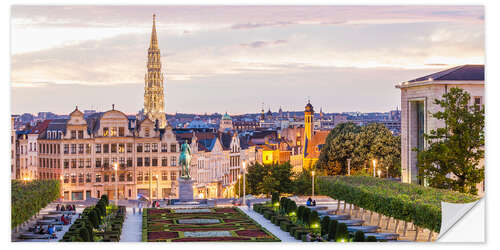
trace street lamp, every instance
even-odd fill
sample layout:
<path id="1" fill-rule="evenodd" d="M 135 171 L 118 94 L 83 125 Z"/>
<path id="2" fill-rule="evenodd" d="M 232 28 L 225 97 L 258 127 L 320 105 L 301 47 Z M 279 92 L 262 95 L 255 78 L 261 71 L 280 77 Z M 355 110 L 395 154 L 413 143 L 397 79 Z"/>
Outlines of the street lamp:
<path id="1" fill-rule="evenodd" d="M 157 200 L 159 200 L 159 176 L 157 173 L 155 176 L 157 180 Z"/>
<path id="2" fill-rule="evenodd" d="M 381 170 L 379 169 L 377 172 L 379 179 L 381 175 Z"/>
<path id="3" fill-rule="evenodd" d="M 314 170 L 311 172 L 312 176 L 312 198 L 314 201 L 314 181 L 315 171 Z"/>
<path id="4" fill-rule="evenodd" d="M 246 194 L 246 161 L 243 161 L 243 206 L 246 206 L 246 196 L 245 198 Z"/>
<path id="5" fill-rule="evenodd" d="M 113 168 L 115 171 L 115 194 L 114 192 L 115 200 L 115 206 L 118 206 L 118 196 L 117 198 L 118 193 L 117 188 L 118 190 L 117 185 L 117 173 L 118 165 L 116 162 L 113 164 Z"/>
<path id="6" fill-rule="evenodd" d="M 241 196 L 241 174 L 238 174 L 238 198 L 242 197 Z"/>
<path id="7" fill-rule="evenodd" d="M 388 171 L 388 166 L 386 166 L 386 178 L 388 179 L 389 178 Z"/>
<path id="8" fill-rule="evenodd" d="M 372 160 L 373 164 L 373 177 L 377 177 L 375 176 L 376 168 L 376 159 L 374 159 Z"/>

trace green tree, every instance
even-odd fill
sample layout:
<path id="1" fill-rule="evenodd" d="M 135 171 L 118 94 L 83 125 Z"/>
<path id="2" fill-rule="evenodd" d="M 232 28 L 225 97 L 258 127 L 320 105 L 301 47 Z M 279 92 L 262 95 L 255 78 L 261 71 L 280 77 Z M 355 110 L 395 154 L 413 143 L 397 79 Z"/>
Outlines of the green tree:
<path id="1" fill-rule="evenodd" d="M 265 166 L 257 162 L 254 163 L 249 165 L 247 169 L 246 180 L 246 185 L 248 188 L 247 193 L 256 195 L 262 193 L 261 185 L 262 181 L 264 178 L 264 176 L 268 175 L 268 172 Z M 241 180 L 242 181 L 243 180 L 243 176 L 242 175 Z M 243 191 L 243 184 L 241 187 Z"/>
<path id="2" fill-rule="evenodd" d="M 443 95 L 443 99 L 437 99 L 433 102 L 443 109 L 431 115 L 435 118 L 444 121 L 445 126 L 434 130 L 431 130 L 429 134 L 424 134 L 428 147 L 418 152 L 418 160 L 419 176 L 425 180 L 430 186 L 441 188 L 450 189 L 464 193 L 477 194 L 477 190 L 476 185 L 484 180 L 484 167 L 479 166 L 484 157 L 484 147 L 485 143 L 484 132 L 484 107 L 476 104 L 470 105 L 470 94 L 459 88 L 451 88 L 449 92 Z"/>
<path id="3" fill-rule="evenodd" d="M 347 159 L 351 158 L 351 166 L 355 165 L 357 159 L 354 155 L 354 151 L 357 146 L 357 135 L 360 131 L 360 127 L 353 123 L 350 122 L 346 123 L 341 123 L 331 130 L 326 139 L 325 144 L 322 149 L 316 167 L 318 169 L 325 169 L 328 175 L 334 175 L 347 174 Z"/>
<path id="4" fill-rule="evenodd" d="M 312 193 L 312 176 L 311 171 L 307 169 L 303 169 L 302 172 L 298 173 L 295 177 L 292 184 L 293 188 L 292 192 L 296 195 L 311 195 Z M 325 175 L 320 171 L 315 170 L 315 178 L 318 176 Z M 319 187 L 318 182 L 315 182 L 315 192 L 319 194 Z"/>

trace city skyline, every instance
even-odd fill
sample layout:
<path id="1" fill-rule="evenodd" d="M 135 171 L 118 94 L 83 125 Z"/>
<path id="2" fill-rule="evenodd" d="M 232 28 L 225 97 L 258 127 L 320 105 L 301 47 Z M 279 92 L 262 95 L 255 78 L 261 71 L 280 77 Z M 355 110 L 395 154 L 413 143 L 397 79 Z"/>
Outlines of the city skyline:
<path id="1" fill-rule="evenodd" d="M 399 105 L 399 90 L 393 87 L 398 83 L 460 64 L 484 63 L 484 11 L 482 7 L 426 6 L 411 7 L 405 6 L 349 6 L 305 7 L 269 6 L 256 7 L 158 6 L 113 7 L 109 6 L 82 7 L 54 6 L 43 7 L 29 6 L 13 6 L 12 11 L 12 66 L 11 76 L 12 88 L 11 113 L 35 113 L 42 111 L 67 114 L 77 105 L 83 109 L 109 110 L 112 104 L 126 113 L 133 113 L 142 108 L 143 88 L 152 13 L 156 13 L 159 45 L 161 50 L 165 85 L 166 113 L 222 113 L 239 114 L 259 112 L 264 101 L 264 110 L 302 110 L 309 97 L 316 108 L 331 113 L 346 111 L 375 112 L 392 110 Z M 46 99 L 57 99 L 58 103 L 49 103 Z M 38 37 L 36 44 L 32 40 L 33 35 Z"/>

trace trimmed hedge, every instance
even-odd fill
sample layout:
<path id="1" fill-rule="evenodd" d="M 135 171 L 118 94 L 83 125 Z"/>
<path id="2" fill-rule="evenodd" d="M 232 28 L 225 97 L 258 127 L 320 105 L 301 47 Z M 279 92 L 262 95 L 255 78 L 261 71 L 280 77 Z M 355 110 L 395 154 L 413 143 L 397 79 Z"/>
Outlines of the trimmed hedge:
<path id="1" fill-rule="evenodd" d="M 356 206 L 400 220 L 411 222 L 417 226 L 433 230 L 439 232 L 441 224 L 441 201 L 453 203 L 467 203 L 472 202 L 478 199 L 477 197 L 470 195 L 447 190 L 432 188 L 414 184 L 401 183 L 383 179 L 364 176 L 330 176 L 326 177 L 318 177 L 319 190 L 321 190 L 321 194 L 326 195 L 338 200 L 343 200 Z"/>
<path id="2" fill-rule="evenodd" d="M 28 220 L 39 212 L 43 208 L 53 201 L 59 198 L 60 194 L 60 180 L 35 180 L 27 182 L 16 180 L 11 180 L 11 228 L 14 228 Z"/>

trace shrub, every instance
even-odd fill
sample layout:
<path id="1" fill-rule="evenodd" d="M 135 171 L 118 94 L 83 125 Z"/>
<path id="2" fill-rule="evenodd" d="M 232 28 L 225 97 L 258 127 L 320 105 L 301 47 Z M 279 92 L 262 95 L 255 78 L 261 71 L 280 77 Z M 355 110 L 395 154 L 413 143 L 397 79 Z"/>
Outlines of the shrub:
<path id="1" fill-rule="evenodd" d="M 335 240 L 337 230 L 338 222 L 337 220 L 330 220 L 328 227 L 328 238 L 327 236 L 328 241 Z"/>
<path id="2" fill-rule="evenodd" d="M 279 203 L 279 198 L 280 200 L 279 196 L 280 196 L 278 192 L 273 192 L 272 195 L 272 200 L 271 198 L 272 204 L 272 206 L 275 206 L 276 203 Z"/>
<path id="3" fill-rule="evenodd" d="M 364 242 L 365 240 L 365 236 L 363 231 L 359 230 L 357 231 L 355 232 L 357 233 L 355 233 L 353 241 L 356 242 Z"/>
<path id="4" fill-rule="evenodd" d="M 307 239 L 307 235 L 309 234 L 306 233 L 301 235 L 301 239 L 303 242 L 307 242 L 308 240 Z"/>
<path id="5" fill-rule="evenodd" d="M 310 227 L 317 228 L 320 226 L 320 219 L 318 214 L 317 211 L 311 211 L 309 215 L 308 223 Z"/>
<path id="6" fill-rule="evenodd" d="M 289 215 L 293 213 L 295 213 L 296 216 L 297 210 L 297 206 L 295 202 L 296 201 L 289 200 L 287 203 L 287 208 L 286 210 L 288 215 Z"/>
<path id="7" fill-rule="evenodd" d="M 375 236 L 369 236 L 366 238 L 366 242 L 377 242 L 377 240 Z"/>
<path id="8" fill-rule="evenodd" d="M 276 214 L 272 211 L 265 211 L 263 214 L 264 218 L 268 219 L 268 220 L 272 219 L 270 218 Z"/>
<path id="9" fill-rule="evenodd" d="M 299 240 L 301 239 L 303 234 L 305 234 L 309 233 L 309 230 L 305 229 L 299 229 L 295 231 L 294 234 L 295 239 Z"/>
<path id="10" fill-rule="evenodd" d="M 284 231 L 289 232 L 289 230 L 291 223 L 288 221 L 284 221 L 286 220 L 280 222 L 280 229 Z"/>
<path id="11" fill-rule="evenodd" d="M 328 227 L 330 220 L 331 219 L 327 216 L 324 216 L 321 221 L 321 235 L 324 236 L 322 235 L 327 235 L 328 233 Z"/>
<path id="12" fill-rule="evenodd" d="M 289 229 L 290 235 L 293 236 L 295 235 L 295 231 L 301 229 L 302 229 L 302 227 L 292 224 Z"/>
<path id="13" fill-rule="evenodd" d="M 347 229 L 347 225 L 344 223 L 338 223 L 337 228 L 336 235 L 335 237 L 336 241 L 343 239 L 348 239 L 349 237 L 348 231 Z"/>
<path id="14" fill-rule="evenodd" d="M 311 212 L 312 211 L 308 208 L 304 208 L 302 218 L 303 216 L 302 220 L 303 224 L 307 226 L 310 226 L 309 221 L 310 216 Z"/>
<path id="15" fill-rule="evenodd" d="M 302 205 L 298 207 L 297 215 L 297 219 L 299 222 L 303 222 L 304 213 L 304 209 L 306 209 L 305 206 Z"/>

